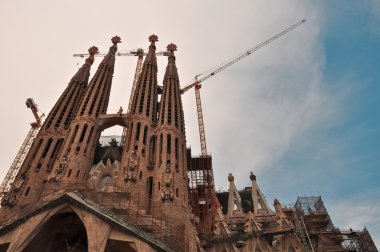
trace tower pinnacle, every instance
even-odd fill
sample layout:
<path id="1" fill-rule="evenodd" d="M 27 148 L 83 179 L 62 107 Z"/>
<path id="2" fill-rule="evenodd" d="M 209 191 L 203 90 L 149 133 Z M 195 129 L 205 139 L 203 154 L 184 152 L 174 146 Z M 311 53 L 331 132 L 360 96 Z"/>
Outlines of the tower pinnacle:
<path id="1" fill-rule="evenodd" d="M 168 59 L 168 63 L 164 79 L 168 78 L 171 76 L 172 76 L 178 80 L 179 79 L 178 76 L 177 69 L 175 63 L 175 59 L 174 51 L 177 51 L 177 47 L 175 44 L 171 43 L 168 45 L 167 46 L 167 51 L 169 52 Z"/>
<path id="2" fill-rule="evenodd" d="M 172 43 L 167 46 L 167 50 L 172 54 L 170 55 L 174 55 L 174 51 L 177 51 L 177 46 L 174 44 Z"/>
<path id="3" fill-rule="evenodd" d="M 88 51 L 90 55 L 86 60 L 86 64 L 91 65 L 93 64 L 94 60 L 94 55 L 99 52 L 97 47 L 96 46 L 92 46 L 92 47 L 88 49 Z"/>
<path id="4" fill-rule="evenodd" d="M 154 45 L 156 41 L 157 43 L 158 39 L 158 36 L 154 34 L 153 34 L 149 36 L 149 42 L 151 42 L 151 45 Z"/>

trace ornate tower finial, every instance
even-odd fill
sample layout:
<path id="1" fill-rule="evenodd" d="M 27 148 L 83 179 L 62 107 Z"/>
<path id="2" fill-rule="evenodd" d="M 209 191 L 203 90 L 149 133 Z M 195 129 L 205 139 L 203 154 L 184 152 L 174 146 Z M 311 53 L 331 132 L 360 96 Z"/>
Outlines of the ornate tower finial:
<path id="1" fill-rule="evenodd" d="M 149 36 L 149 43 L 150 41 L 152 45 L 153 44 L 158 41 L 158 36 L 154 34 L 153 34 Z"/>
<path id="2" fill-rule="evenodd" d="M 114 36 L 111 40 L 113 44 L 121 43 L 121 38 L 118 36 Z"/>
<path id="3" fill-rule="evenodd" d="M 92 46 L 92 47 L 88 49 L 88 51 L 90 55 L 86 60 L 86 64 L 91 65 L 93 64 L 94 60 L 94 56 L 97 52 L 98 54 L 98 48 L 96 46 Z"/>
<path id="4" fill-rule="evenodd" d="M 97 52 L 98 54 L 98 48 L 96 46 L 92 46 L 92 47 L 88 49 L 89 54 L 92 56 L 96 54 Z"/>
<path id="5" fill-rule="evenodd" d="M 172 43 L 167 46 L 167 50 L 172 53 L 175 51 L 177 51 L 177 46 L 174 44 Z"/>
<path id="6" fill-rule="evenodd" d="M 120 43 L 121 43 L 121 38 L 118 36 L 114 36 L 111 40 L 113 44 L 110 48 L 110 52 L 115 53 L 116 53 L 117 49 L 117 44 Z"/>

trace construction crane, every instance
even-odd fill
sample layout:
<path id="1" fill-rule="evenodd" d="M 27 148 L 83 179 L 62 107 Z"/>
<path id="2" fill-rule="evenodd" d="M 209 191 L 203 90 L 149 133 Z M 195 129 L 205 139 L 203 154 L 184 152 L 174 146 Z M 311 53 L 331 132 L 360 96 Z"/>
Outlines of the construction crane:
<path id="1" fill-rule="evenodd" d="M 303 19 L 279 33 L 268 39 L 262 43 L 238 55 L 228 62 L 218 66 L 213 70 L 196 76 L 194 81 L 187 85 L 181 89 L 181 94 L 182 94 L 194 87 L 195 93 L 197 110 L 199 131 L 200 138 L 201 152 L 202 157 L 207 155 L 207 150 L 205 132 L 203 119 L 203 115 L 201 103 L 200 91 L 201 85 L 200 83 L 208 79 L 218 73 L 248 56 L 262 48 L 270 43 L 286 34 L 306 22 L 307 20 Z"/>
<path id="2" fill-rule="evenodd" d="M 31 109 L 36 121 L 31 123 L 31 128 L 25 139 L 14 160 L 3 181 L 0 187 L 0 203 L 4 196 L 8 193 L 13 182 L 33 142 L 42 125 L 42 121 L 45 114 L 38 115 L 38 106 L 31 97 L 26 100 L 26 106 Z"/>
<path id="3" fill-rule="evenodd" d="M 116 52 L 115 56 L 138 56 L 143 55 L 141 56 L 146 56 L 147 54 L 142 48 L 138 48 L 138 49 L 129 50 L 125 51 Z M 156 56 L 168 56 L 168 52 L 166 51 L 158 51 L 160 52 L 156 52 Z M 77 54 L 73 54 L 74 57 L 81 57 L 81 58 L 89 56 L 89 54 L 87 53 L 81 53 Z M 95 54 L 95 57 L 103 57 L 107 55 L 107 53 L 99 52 Z"/>
<path id="4" fill-rule="evenodd" d="M 137 48 L 139 49 L 130 50 L 123 52 L 118 52 L 114 55 L 119 56 L 137 56 L 138 58 L 132 87 L 128 106 L 127 114 L 128 118 L 130 115 L 134 96 L 137 84 L 138 79 L 142 70 L 142 67 L 143 57 L 147 55 L 147 53 L 141 48 Z M 123 129 L 121 141 L 121 146 L 123 146 L 127 133 L 127 129 L 126 127 Z M 168 52 L 166 51 L 158 51 L 160 52 L 156 52 L 156 56 L 168 56 Z M 82 53 L 80 54 L 73 54 L 74 57 L 85 57 L 90 55 L 87 53 Z M 107 55 L 107 53 L 96 53 L 95 56 L 99 57 L 103 57 Z"/>

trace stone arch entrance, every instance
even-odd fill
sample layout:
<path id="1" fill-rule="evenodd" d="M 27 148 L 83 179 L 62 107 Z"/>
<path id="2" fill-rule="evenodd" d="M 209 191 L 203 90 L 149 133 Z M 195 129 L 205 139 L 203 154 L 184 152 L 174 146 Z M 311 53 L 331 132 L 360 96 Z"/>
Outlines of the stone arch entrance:
<path id="1" fill-rule="evenodd" d="M 50 218 L 43 226 L 40 230 L 28 245 L 22 250 L 25 252 L 37 252 L 41 251 L 52 252 L 61 252 L 65 251 L 78 252 L 87 252 L 88 248 L 87 233 L 84 225 L 78 216 L 73 212 L 66 212 L 62 213 L 59 213 Z"/>

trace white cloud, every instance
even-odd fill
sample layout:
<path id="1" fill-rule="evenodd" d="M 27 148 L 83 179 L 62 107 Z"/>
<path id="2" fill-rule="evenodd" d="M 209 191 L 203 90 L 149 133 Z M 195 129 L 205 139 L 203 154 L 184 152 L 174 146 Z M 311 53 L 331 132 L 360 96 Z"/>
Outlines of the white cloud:
<path id="1" fill-rule="evenodd" d="M 380 201 L 374 201 L 370 196 L 369 198 L 368 192 L 356 196 L 340 200 L 331 205 L 328 210 L 335 226 L 343 229 L 347 229 L 351 228 L 355 230 L 363 230 L 364 227 L 366 227 L 371 235 L 377 247 L 380 247 L 380 218 L 379 214 L 380 210 Z M 378 195 L 378 190 L 371 193 Z"/>
<path id="2" fill-rule="evenodd" d="M 378 0 L 371 0 L 370 3 L 370 14 L 371 14 L 370 18 L 371 18 L 369 30 L 374 34 L 378 36 L 380 36 L 380 1 Z"/>

